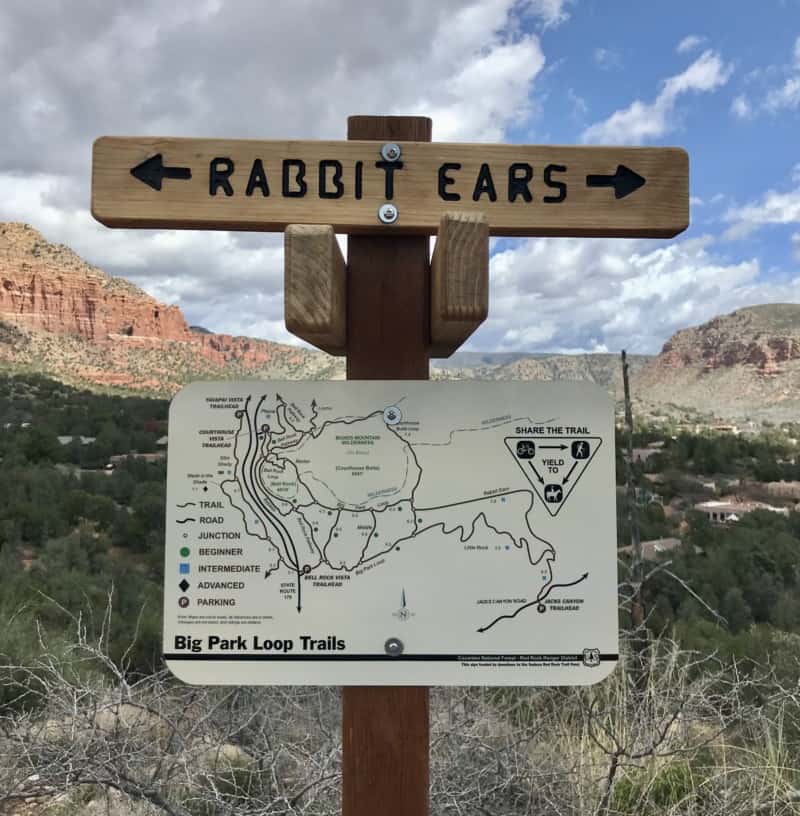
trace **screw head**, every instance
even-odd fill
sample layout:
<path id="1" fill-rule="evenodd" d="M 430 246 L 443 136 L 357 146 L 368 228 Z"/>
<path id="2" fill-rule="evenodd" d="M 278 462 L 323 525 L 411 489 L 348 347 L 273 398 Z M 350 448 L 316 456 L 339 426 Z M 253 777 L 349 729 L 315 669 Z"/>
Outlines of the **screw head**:
<path id="1" fill-rule="evenodd" d="M 401 149 L 398 143 L 385 143 L 381 148 L 380 153 L 382 157 L 385 161 L 393 162 L 399 159 L 401 155 Z"/>
<path id="2" fill-rule="evenodd" d="M 404 651 L 404 644 L 399 638 L 391 637 L 386 640 L 384 648 L 387 654 L 391 656 L 398 656 Z"/>
<path id="3" fill-rule="evenodd" d="M 381 206 L 378 211 L 378 217 L 381 222 L 385 224 L 391 224 L 397 222 L 399 215 L 399 210 L 392 204 L 387 203 Z"/>

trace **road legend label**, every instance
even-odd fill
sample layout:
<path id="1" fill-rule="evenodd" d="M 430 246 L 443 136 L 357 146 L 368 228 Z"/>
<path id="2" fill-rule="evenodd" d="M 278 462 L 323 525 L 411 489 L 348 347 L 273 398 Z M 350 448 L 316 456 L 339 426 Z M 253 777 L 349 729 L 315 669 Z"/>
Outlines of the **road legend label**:
<path id="1" fill-rule="evenodd" d="M 170 411 L 164 649 L 169 668 L 185 682 L 235 684 L 561 685 L 594 683 L 609 674 L 617 659 L 617 598 L 613 415 L 610 398 L 598 387 L 580 383 L 246 382 L 192 384 L 175 397 Z"/>

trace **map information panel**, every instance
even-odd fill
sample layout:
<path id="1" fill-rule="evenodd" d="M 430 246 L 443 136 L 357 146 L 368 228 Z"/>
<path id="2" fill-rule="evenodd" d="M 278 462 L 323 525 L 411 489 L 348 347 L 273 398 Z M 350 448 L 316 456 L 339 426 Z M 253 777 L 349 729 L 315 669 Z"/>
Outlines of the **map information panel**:
<path id="1" fill-rule="evenodd" d="M 251 382 L 194 383 L 177 394 L 170 409 L 165 582 L 164 651 L 170 671 L 188 683 L 355 685 L 574 685 L 598 682 L 615 667 L 618 647 L 613 405 L 604 390 L 586 383 L 357 381 L 345 382 Z"/>

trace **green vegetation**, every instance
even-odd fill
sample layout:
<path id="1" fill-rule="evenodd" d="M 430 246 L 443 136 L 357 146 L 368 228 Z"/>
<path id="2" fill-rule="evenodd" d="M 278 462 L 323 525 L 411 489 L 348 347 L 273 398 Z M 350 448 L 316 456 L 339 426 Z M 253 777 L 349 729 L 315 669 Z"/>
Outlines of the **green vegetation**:
<path id="1" fill-rule="evenodd" d="M 750 500 L 759 494 L 758 481 L 799 478 L 796 439 L 800 427 L 783 427 L 752 436 L 675 433 L 675 428 L 646 428 L 636 435 L 636 448 L 657 444 L 656 453 L 632 467 L 641 539 L 680 538 L 680 547 L 646 562 L 643 598 L 651 640 L 642 653 L 641 641 L 623 635 L 623 663 L 607 681 L 589 689 L 491 689 L 479 716 L 464 706 L 469 723 L 482 722 L 474 737 L 476 762 L 486 744 L 485 726 L 496 721 L 528 736 L 508 742 L 531 747 L 530 734 L 551 734 L 541 742 L 571 752 L 570 772 L 584 763 L 592 783 L 569 792 L 587 801 L 604 800 L 599 812 L 638 814 L 706 812 L 731 785 L 740 785 L 742 802 L 770 788 L 775 802 L 788 803 L 799 785 L 800 726 L 793 703 L 800 657 L 800 513 L 755 510 L 732 524 L 711 524 L 693 503 L 734 492 Z M 105 702 L 110 686 L 119 681 L 92 650 L 95 644 L 134 679 L 143 677 L 152 698 L 174 707 L 185 693 L 186 705 L 164 721 L 195 728 L 185 711 L 201 710 L 193 695 L 213 692 L 186 688 L 150 670 L 161 667 L 161 606 L 166 470 L 158 441 L 166 432 L 167 402 L 82 392 L 34 375 L 0 378 L 0 663 L 28 668 L 0 670 L 0 716 L 24 718 L 31 709 L 50 722 L 54 693 L 65 694 L 60 716 L 90 691 Z M 169 777 L 163 790 L 184 792 L 185 813 L 206 816 L 241 801 L 268 799 L 274 794 L 263 778 L 254 717 L 247 715 L 247 725 L 197 741 L 197 760 L 208 763 L 209 746 L 251 740 L 229 757 L 222 752 L 199 776 L 180 783 Z M 617 460 L 619 545 L 630 544 L 630 528 L 623 485 L 625 469 L 619 438 Z M 92 767 L 97 728 L 90 717 L 88 735 L 74 741 L 72 759 L 85 747 L 84 766 Z M 561 779 L 562 770 L 548 778 L 549 749 L 534 763 L 544 776 L 524 791 Z M 82 812 L 93 791 L 87 785 L 75 791 L 64 812 Z M 33 754 L 49 751 L 46 736 L 40 746 L 32 736 Z M 44 635 L 49 663 L 41 658 L 46 648 L 37 639 L 37 624 Z M 75 647 L 75 628 L 86 632 L 80 650 Z M 218 730 L 227 718 L 207 718 Z M 262 724 L 272 741 L 273 719 Z M 448 742 L 437 738 L 438 751 L 448 750 Z M 193 763 L 171 763 L 168 768 L 194 767 Z M 461 722 L 458 739 L 472 727 Z M 513 812 L 504 803 L 493 812 Z M 482 690 L 472 702 L 483 705 Z M 790 500 L 774 500 L 789 509 Z"/>
<path id="2" fill-rule="evenodd" d="M 689 526 L 682 547 L 669 555 L 669 571 L 656 572 L 646 585 L 646 604 L 650 611 L 649 626 L 654 633 L 672 629 L 683 646 L 705 653 L 715 651 L 724 658 L 746 658 L 762 664 L 768 662 L 788 681 L 797 674 L 797 659 L 800 655 L 800 513 L 791 513 L 787 518 L 768 511 L 754 511 L 734 525 L 713 526 L 699 513 L 689 513 Z M 692 597 L 681 582 L 690 586 L 703 601 Z M 786 633 L 794 634 L 796 638 L 786 639 Z"/>
<path id="3" fill-rule="evenodd" d="M 640 448 L 655 443 L 664 443 L 659 452 L 648 459 L 641 471 L 649 473 L 664 473 L 667 478 L 680 478 L 689 475 L 708 476 L 723 475 L 730 478 L 744 478 L 763 482 L 800 479 L 800 462 L 796 458 L 800 449 L 789 440 L 800 436 L 800 429 L 790 423 L 779 429 L 771 428 L 756 434 L 706 433 L 694 434 L 675 432 L 668 427 L 645 427 L 634 435 L 634 448 Z"/>
<path id="4" fill-rule="evenodd" d="M 37 619 L 52 633 L 74 627 L 69 615 L 81 613 L 90 634 L 101 637 L 110 586 L 114 587 L 110 653 L 119 660 L 136 640 L 125 659 L 132 671 L 146 671 L 158 664 L 160 652 L 161 581 L 163 554 L 165 460 L 146 461 L 129 454 L 156 452 L 158 439 L 165 434 L 167 402 L 107 396 L 81 392 L 37 376 L 19 376 L 0 380 L 0 561 L 3 590 L 0 594 L 0 617 L 5 623 L 0 639 L 0 652 L 16 659 L 34 655 L 37 645 L 30 639 Z M 113 470 L 105 470 L 111 456 L 124 456 Z M 58 436 L 73 436 L 73 441 L 63 445 Z"/>
<path id="5" fill-rule="evenodd" d="M 111 651 L 116 658 L 124 654 L 138 629 L 136 645 L 127 656 L 132 670 L 145 671 L 158 664 L 160 649 L 160 604 L 163 551 L 165 460 L 156 456 L 149 461 L 136 455 L 164 450 L 156 443 L 165 434 L 168 405 L 165 401 L 95 394 L 32 375 L 0 378 L 0 557 L 3 579 L 0 614 L 12 623 L 0 636 L 0 652 L 24 650 L 33 618 L 57 629 L 68 624 L 66 610 L 85 614 L 87 626 L 100 628 L 111 581 L 115 587 Z M 658 446 L 655 453 L 633 467 L 642 540 L 672 536 L 683 540 L 680 549 L 660 557 L 671 561 L 668 570 L 657 571 L 646 583 L 645 598 L 652 633 L 671 632 L 687 647 L 718 650 L 735 657 L 762 655 L 776 633 L 800 634 L 800 514 L 780 515 L 760 510 L 731 525 L 713 525 L 692 509 L 693 502 L 716 495 L 702 480 L 713 475 L 717 484 L 800 478 L 800 464 L 789 436 L 798 428 L 772 429 L 758 435 L 674 433 L 669 427 L 645 427 L 636 434 L 634 447 Z M 624 494 L 618 500 L 618 539 L 622 547 L 631 541 Z M 617 448 L 617 481 L 622 486 L 624 475 L 621 444 Z M 106 468 L 111 457 L 123 457 L 112 470 Z"/>
<path id="6" fill-rule="evenodd" d="M 715 653 L 726 659 L 771 665 L 783 680 L 796 678 L 800 646 L 800 515 L 793 500 L 768 495 L 763 482 L 800 480 L 800 446 L 794 441 L 800 434 L 798 425 L 787 424 L 780 428 L 768 428 L 757 434 L 705 433 L 699 434 L 677 433 L 669 427 L 645 427 L 634 436 L 634 448 L 657 446 L 654 453 L 633 466 L 642 541 L 668 537 L 681 539 L 680 548 L 659 555 L 645 567 L 651 574 L 643 588 L 648 627 L 654 635 L 666 634 L 676 638 L 683 647 L 706 654 Z M 785 515 L 764 509 L 746 513 L 736 523 L 716 524 L 694 509 L 695 503 L 724 497 L 750 502 L 760 500 L 787 511 Z M 630 527 L 623 495 L 618 502 L 618 539 L 620 546 L 630 545 Z M 624 481 L 621 450 L 618 450 L 617 480 L 621 486 Z"/>

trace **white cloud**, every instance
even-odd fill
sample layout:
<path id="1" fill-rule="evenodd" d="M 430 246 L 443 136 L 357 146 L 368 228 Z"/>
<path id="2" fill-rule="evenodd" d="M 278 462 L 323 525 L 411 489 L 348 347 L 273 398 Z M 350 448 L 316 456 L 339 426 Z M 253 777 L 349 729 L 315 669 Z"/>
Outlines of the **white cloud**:
<path id="1" fill-rule="evenodd" d="M 566 8 L 573 4 L 576 0 L 527 0 L 526 5 L 528 9 L 542 20 L 542 23 L 545 28 L 554 27 L 563 23 L 570 18 Z"/>
<path id="2" fill-rule="evenodd" d="M 23 16 L 20 4 L 0 4 L 0 69 L 9 80 L 0 86 L 4 139 L 0 141 L 0 220 L 28 220 L 50 240 L 62 241 L 112 274 L 128 277 L 159 299 L 182 306 L 189 321 L 215 330 L 284 340 L 282 236 L 276 234 L 108 230 L 92 220 L 88 210 L 91 141 L 103 132 L 270 138 L 343 138 L 347 113 L 426 113 L 434 117 L 435 139 L 491 140 L 503 138 L 510 127 L 528 123 L 537 98 L 530 93 L 546 64 L 539 37 L 525 31 L 522 15 L 535 14 L 543 30 L 564 23 L 573 4 L 559 0 L 409 0 L 398 15 L 396 3 L 382 0 L 367 4 L 305 0 L 302 13 L 316 24 L 299 29 L 297 3 L 272 3 L 266 18 L 261 0 L 221 4 L 142 0 L 134 11 L 122 0 L 108 0 L 84 10 L 80 4 L 51 4 L 46 13 L 34 2 Z M 492 258 L 492 315 L 470 344 L 471 348 L 549 350 L 656 350 L 675 329 L 739 306 L 772 300 L 800 300 L 797 282 L 779 287 L 762 282 L 757 261 L 734 263 L 715 257 L 708 241 L 606 241 L 598 239 L 538 239 L 515 243 Z M 656 135 L 672 127 L 676 99 L 689 92 L 709 92 L 725 82 L 730 70 L 714 52 L 707 52 L 683 73 L 667 80 L 654 103 L 636 102 L 657 119 Z M 586 101 L 573 92 L 569 99 L 579 115 L 585 113 Z"/>
<path id="3" fill-rule="evenodd" d="M 753 111 L 750 102 L 744 94 L 740 94 L 734 98 L 731 105 L 731 111 L 733 115 L 740 119 L 751 119 L 753 116 Z"/>
<path id="4" fill-rule="evenodd" d="M 91 142 L 103 133 L 149 133 L 266 138 L 343 138 L 348 113 L 412 114 L 427 113 L 436 116 L 434 138 L 495 139 L 509 123 L 529 115 L 528 93 L 544 62 L 538 36 L 524 32 L 520 15 L 528 10 L 550 26 L 565 18 L 567 5 L 559 0 L 523 4 L 510 0 L 407 0 L 400 10 L 392 0 L 377 0 L 368 4 L 314 0 L 270 3 L 268 16 L 261 0 L 247 0 L 225 5 L 177 0 L 166 8 L 157 0 L 141 0 L 135 10 L 122 0 L 109 0 L 98 5 L 43 4 L 0 4 L 0 28 L 8 40 L 0 51 L 0 70 L 7 79 L 0 87 L 4 139 L 0 141 L 0 170 L 86 175 Z"/>
<path id="5" fill-rule="evenodd" d="M 713 91 L 726 84 L 733 70 L 733 66 L 725 64 L 716 52 L 708 50 L 704 53 L 683 72 L 666 80 L 659 98 L 663 97 L 667 100 L 675 99 L 681 94 L 691 91 L 700 92 L 706 92 Z"/>
<path id="6" fill-rule="evenodd" d="M 710 237 L 669 242 L 601 239 L 534 239 L 512 242 L 511 248 L 493 255 L 491 262 L 491 317 L 466 346 L 473 349 L 580 352 L 585 351 L 618 351 L 622 346 L 636 352 L 656 352 L 673 331 L 745 305 L 777 301 L 800 301 L 800 280 L 778 286 L 762 281 L 757 260 L 732 263 L 714 256 Z M 57 177 L 38 176 L 13 187 L 15 195 L 0 201 L 0 220 L 14 216 L 36 223 L 47 238 L 59 237 L 92 262 L 111 273 L 126 276 L 164 302 L 179 302 L 190 323 L 217 330 L 297 343 L 285 330 L 282 314 L 283 262 L 280 234 L 107 230 L 92 220 L 87 211 L 69 211 L 56 206 L 65 181 Z M 0 174 L 2 189 L 9 189 L 13 178 Z"/>
<path id="7" fill-rule="evenodd" d="M 538 36 L 525 31 L 523 15 L 534 15 L 545 29 L 565 22 L 571 3 L 564 0 L 440 0 L 406 0 L 401 9 L 391 0 L 362 4 L 321 0 L 270 3 L 266 16 L 262 0 L 238 0 L 223 7 L 219 2 L 141 0 L 134 9 L 124 0 L 109 0 L 92 5 L 0 3 L 0 70 L 7 80 L 0 87 L 4 137 L 0 141 L 0 220 L 26 220 L 52 241 L 67 243 L 88 260 L 112 274 L 127 277 L 167 303 L 179 303 L 190 322 L 218 331 L 289 339 L 283 323 L 283 267 L 281 234 L 109 230 L 93 221 L 88 211 L 91 143 L 100 134 L 150 134 L 266 138 L 344 138 L 348 113 L 423 114 L 434 118 L 434 139 L 475 141 L 500 140 L 511 125 L 526 125 L 531 113 L 531 88 L 546 63 Z"/>
<path id="8" fill-rule="evenodd" d="M 772 89 L 768 92 L 762 107 L 769 113 L 774 114 L 786 109 L 794 109 L 800 106 L 800 76 L 794 76 L 787 79 L 780 87 Z"/>
<path id="9" fill-rule="evenodd" d="M 768 190 L 759 200 L 737 207 L 730 207 L 724 216 L 724 220 L 732 225 L 726 231 L 724 235 L 726 239 L 733 240 L 745 238 L 764 225 L 775 224 L 789 224 L 800 223 L 800 187 L 787 192 L 780 192 L 773 190 Z"/>
<path id="10" fill-rule="evenodd" d="M 605 70 L 621 67 L 621 58 L 619 54 L 612 50 L 600 47 L 594 50 L 593 55 L 595 61 L 598 66 Z"/>
<path id="11" fill-rule="evenodd" d="M 707 38 L 699 35 L 692 34 L 683 38 L 678 44 L 676 48 L 677 53 L 685 53 L 697 48 L 705 42 Z"/>
<path id="12" fill-rule="evenodd" d="M 759 95 L 762 101 L 757 106 L 753 106 L 744 95 L 735 98 L 731 107 L 731 113 L 739 118 L 754 118 L 757 113 L 766 113 L 773 115 L 800 108 L 800 35 L 794 42 L 791 64 L 765 66 L 749 72 L 745 79 L 749 84 L 758 83 L 761 87 Z M 775 82 L 775 77 L 783 77 L 779 84 L 769 87 L 769 83 Z"/>
<path id="13" fill-rule="evenodd" d="M 0 221 L 19 220 L 29 222 L 49 240 L 66 243 L 86 260 L 110 274 L 127 278 L 161 301 L 180 304 L 190 324 L 202 325 L 214 331 L 264 337 L 285 342 L 293 342 L 283 323 L 283 236 L 279 234 L 239 233 L 204 231 L 110 230 L 97 223 L 86 209 L 67 209 L 52 203 L 53 195 L 65 183 L 63 178 L 41 175 L 29 178 L 21 186 L 13 176 L 0 173 L 0 185 L 12 194 L 0 200 Z"/>
<path id="14" fill-rule="evenodd" d="M 683 72 L 664 81 L 662 89 L 651 104 L 636 99 L 629 107 L 615 112 L 607 119 L 592 125 L 583 132 L 583 141 L 597 143 L 638 143 L 661 137 L 676 128 L 678 124 L 675 118 L 677 102 L 682 95 L 692 92 L 698 93 L 714 91 L 726 84 L 733 70 L 717 53 L 709 50 L 705 52 Z"/>
<path id="15" fill-rule="evenodd" d="M 755 259 L 732 263 L 714 255 L 714 242 L 709 236 L 666 242 L 638 240 L 632 241 L 597 239 L 539 239 L 524 241 L 491 257 L 491 317 L 468 344 L 474 350 L 591 351 L 628 349 L 639 352 L 656 352 L 675 331 L 747 305 L 779 301 L 800 301 L 800 277 L 781 285 L 762 281 L 759 262 Z"/>
<path id="16" fill-rule="evenodd" d="M 567 92 L 567 96 L 572 105 L 573 113 L 576 117 L 584 117 L 588 112 L 588 106 L 585 99 L 576 93 L 573 88 L 569 88 Z"/>
<path id="17" fill-rule="evenodd" d="M 419 112 L 432 118 L 436 129 L 437 139 L 455 141 L 500 141 L 505 128 L 512 122 L 523 122 L 530 113 L 529 92 L 532 81 L 544 65 L 544 57 L 536 36 L 528 35 L 516 42 L 504 42 L 498 38 L 486 52 L 472 53 L 457 70 L 443 81 L 426 83 L 416 107 Z M 483 104 L 475 105 L 475 99 L 481 99 Z"/>

